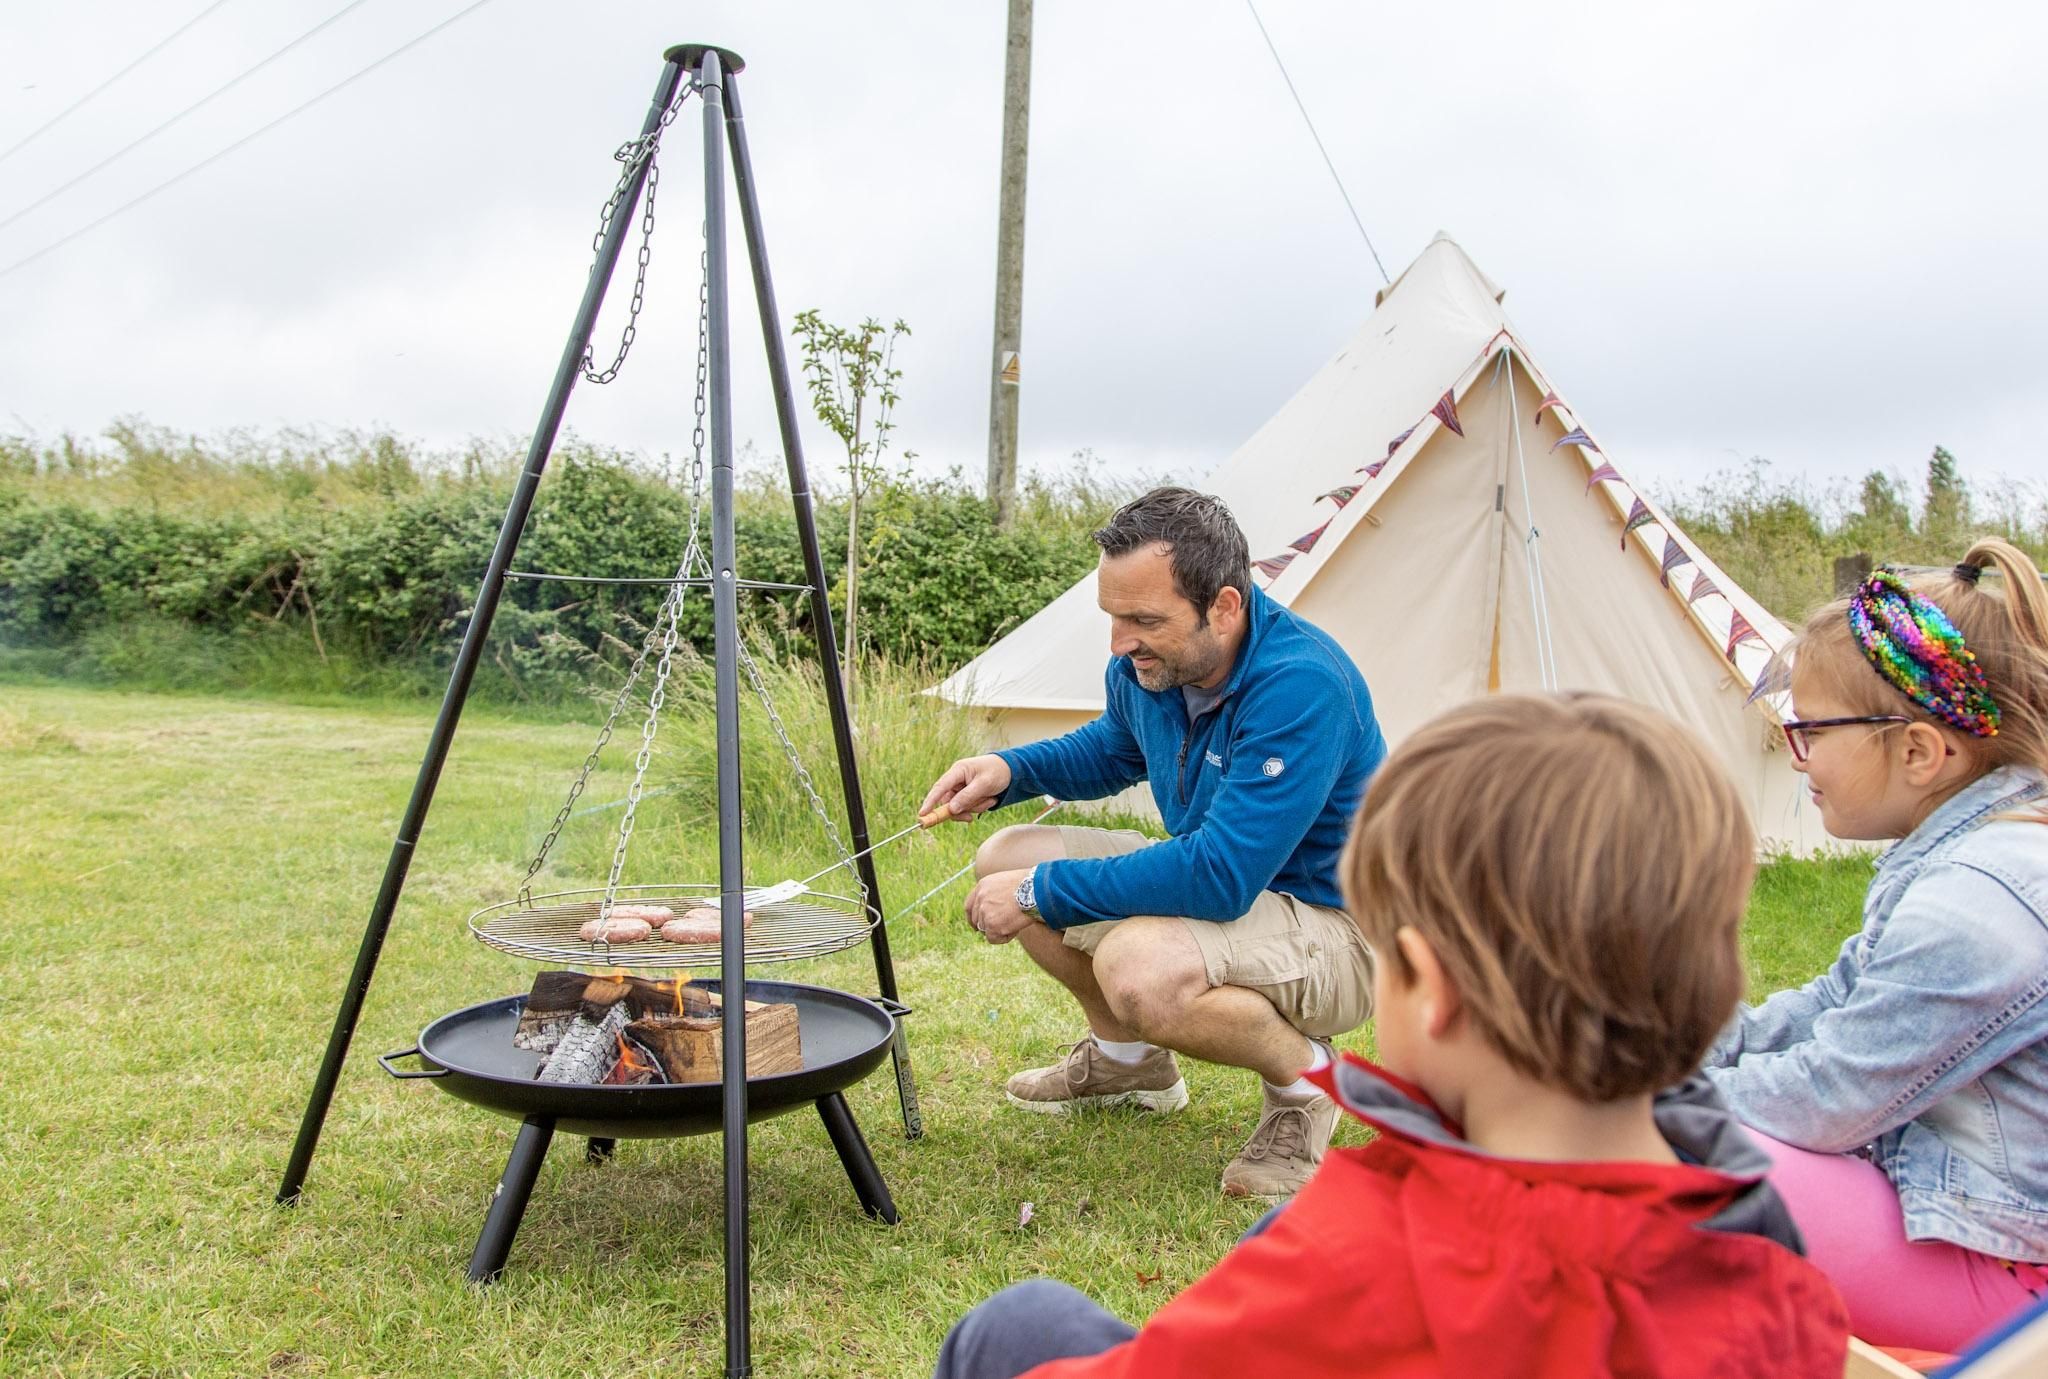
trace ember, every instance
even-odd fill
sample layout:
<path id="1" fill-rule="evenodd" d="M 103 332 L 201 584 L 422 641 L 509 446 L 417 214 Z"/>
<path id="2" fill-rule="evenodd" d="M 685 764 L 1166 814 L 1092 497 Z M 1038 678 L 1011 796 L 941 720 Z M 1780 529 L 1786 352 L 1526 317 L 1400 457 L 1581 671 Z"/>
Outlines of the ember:
<path id="1" fill-rule="evenodd" d="M 615 1055 L 616 1061 L 603 1080 L 604 1085 L 642 1085 L 666 1081 L 653 1055 L 642 1049 L 637 1042 L 621 1034 Z"/>

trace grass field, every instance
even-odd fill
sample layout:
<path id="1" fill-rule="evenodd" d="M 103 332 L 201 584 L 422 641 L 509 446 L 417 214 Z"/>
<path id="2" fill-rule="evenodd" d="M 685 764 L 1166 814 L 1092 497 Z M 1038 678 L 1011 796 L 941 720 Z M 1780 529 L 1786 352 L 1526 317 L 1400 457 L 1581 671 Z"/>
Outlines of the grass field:
<path id="1" fill-rule="evenodd" d="M 525 989 L 535 969 L 477 945 L 461 922 L 478 904 L 507 896 L 590 744 L 592 730 L 472 712 L 458 736 L 301 1206 L 271 1203 L 431 719 L 421 706 L 319 706 L 0 684 L 0 1373 L 11 1375 L 711 1375 L 722 1366 L 721 1188 L 717 1138 L 624 1142 L 611 1166 L 586 1166 L 572 1138 L 556 1143 L 500 1284 L 472 1291 L 462 1272 L 515 1126 L 419 1085 L 385 1079 L 371 1055 L 409 1046 L 424 1023 L 456 1007 Z M 752 1139 L 754 1334 L 757 1371 L 768 1375 L 924 1374 L 951 1319 L 993 1288 L 1041 1272 L 1074 1280 L 1124 1316 L 1140 1319 L 1202 1272 L 1261 1211 L 1220 1197 L 1215 1178 L 1257 1114 L 1251 1075 L 1188 1064 L 1193 1105 L 1175 1118 L 1023 1116 L 1001 1108 L 1001 1078 L 1077 1036 L 1074 1013 L 1014 948 L 986 948 L 958 922 L 958 886 L 891 925 L 928 1134 L 906 1143 L 886 1071 L 848 1093 L 904 1218 L 894 1229 L 864 1219 L 815 1115 L 800 1112 L 756 1127 Z M 1765 991 L 1817 972 L 1856 922 L 1867 862 L 1778 863 L 1763 873 L 1749 924 L 1754 984 Z M 907 823 L 923 784 L 956 746 L 958 725 L 875 700 L 866 740 L 877 834 Z M 701 792 L 679 789 L 650 801 L 636 838 L 637 873 L 709 875 L 711 834 Z M 787 791 L 750 801 L 750 877 L 804 876 L 830 857 Z M 891 911 L 964 863 L 990 823 L 916 836 L 877 855 Z M 580 818 L 561 846 L 560 875 L 601 879 L 611 813 Z M 872 956 L 863 949 L 766 973 L 872 992 Z M 702 722 L 680 726 L 654 774 L 667 783 L 708 767 Z M 630 757 L 619 751 L 584 799 L 619 799 Z M 754 725 L 747 742 L 761 777 L 774 765 L 772 741 Z M 798 740 L 817 746 L 817 718 L 797 717 Z M 829 784 L 829 752 L 809 758 Z"/>

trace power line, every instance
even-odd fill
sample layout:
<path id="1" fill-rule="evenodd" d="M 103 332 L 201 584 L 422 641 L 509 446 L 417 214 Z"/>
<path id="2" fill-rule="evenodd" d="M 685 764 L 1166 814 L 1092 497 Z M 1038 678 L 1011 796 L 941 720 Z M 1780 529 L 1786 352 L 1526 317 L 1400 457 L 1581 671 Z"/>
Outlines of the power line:
<path id="1" fill-rule="evenodd" d="M 223 5 L 229 0 L 215 0 L 210 5 L 161 40 L 155 45 L 32 131 L 0 154 L 1 163 L 110 87 Z"/>
<path id="2" fill-rule="evenodd" d="M 489 4 L 492 0 L 474 0 L 470 4 L 450 17 L 231 144 L 56 241 L 0 269 L 1 279 L 55 251 L 225 157 L 429 39 L 458 21 Z"/>
<path id="3" fill-rule="evenodd" d="M 1271 38 L 1257 12 L 1253 0 L 1246 0 L 1247 6 L 1294 100 L 1355 224 L 1384 281 L 1391 282 L 1348 193 L 1297 91 Z"/>
<path id="4" fill-rule="evenodd" d="M 4 229 L 168 129 L 257 73 L 363 4 L 367 0 L 350 0 L 341 9 L 221 86 L 64 183 L 0 221 L 0 229 Z"/>

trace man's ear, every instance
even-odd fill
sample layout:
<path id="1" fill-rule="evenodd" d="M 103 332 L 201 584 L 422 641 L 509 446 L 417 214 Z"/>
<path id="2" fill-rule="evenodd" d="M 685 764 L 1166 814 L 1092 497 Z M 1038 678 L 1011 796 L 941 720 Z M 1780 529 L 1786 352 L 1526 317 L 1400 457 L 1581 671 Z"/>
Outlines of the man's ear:
<path id="1" fill-rule="evenodd" d="M 1233 629 L 1242 619 L 1245 606 L 1245 595 L 1234 586 L 1226 585 L 1219 591 L 1208 612 L 1208 621 L 1213 625 L 1219 624 L 1226 629 Z"/>
<path id="2" fill-rule="evenodd" d="M 1402 926 L 1396 932 L 1394 941 L 1414 978 L 1411 985 L 1424 1026 L 1425 1033 L 1432 1039 L 1441 1039 L 1448 1033 L 1462 1012 L 1462 999 L 1429 939 L 1412 926 Z"/>
<path id="3" fill-rule="evenodd" d="M 1901 735 L 1900 768 L 1907 783 L 1917 788 L 1925 787 L 1934 781 L 1951 752 L 1942 730 L 1931 723 L 1918 721 L 1906 725 Z"/>

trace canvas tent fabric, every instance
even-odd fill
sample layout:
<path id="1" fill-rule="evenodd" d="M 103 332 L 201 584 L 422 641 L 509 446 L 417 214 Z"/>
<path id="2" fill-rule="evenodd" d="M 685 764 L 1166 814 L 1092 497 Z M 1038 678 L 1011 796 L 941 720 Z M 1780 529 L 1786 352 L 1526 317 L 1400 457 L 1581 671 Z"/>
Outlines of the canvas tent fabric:
<path id="1" fill-rule="evenodd" d="M 1259 581 L 1271 595 L 1337 637 L 1365 673 L 1390 747 L 1440 711 L 1485 692 L 1554 689 L 1604 691 L 1658 708 L 1706 738 L 1745 795 L 1763 847 L 1806 854 L 1827 841 L 1775 724 L 1790 708 L 1767 674 L 1790 634 L 1629 483 L 1587 424 L 1541 370 L 1502 309 L 1502 293 L 1452 239 L 1440 234 L 1380 297 L 1362 328 L 1293 398 L 1199 486 L 1226 501 L 1248 537 Z M 1090 574 L 935 688 L 939 695 L 982 712 L 990 746 L 1028 741 L 1074 729 L 1100 713 L 1108 631 Z"/>

